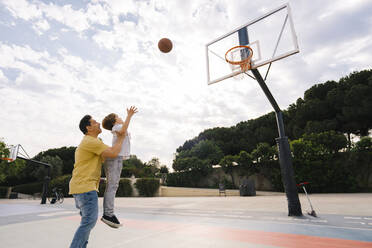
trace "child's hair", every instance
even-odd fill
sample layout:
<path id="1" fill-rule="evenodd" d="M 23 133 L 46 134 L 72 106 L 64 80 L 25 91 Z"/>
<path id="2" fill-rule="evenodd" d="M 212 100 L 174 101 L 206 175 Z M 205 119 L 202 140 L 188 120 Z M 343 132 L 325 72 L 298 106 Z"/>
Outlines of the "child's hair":
<path id="1" fill-rule="evenodd" d="M 103 128 L 104 128 L 111 131 L 116 121 L 116 114 L 112 113 L 108 115 L 103 119 L 102 124 Z"/>

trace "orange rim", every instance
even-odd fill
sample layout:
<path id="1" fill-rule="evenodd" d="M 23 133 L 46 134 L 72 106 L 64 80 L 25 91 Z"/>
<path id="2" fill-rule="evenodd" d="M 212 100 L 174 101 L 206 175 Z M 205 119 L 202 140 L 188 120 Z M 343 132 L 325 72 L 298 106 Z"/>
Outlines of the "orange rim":
<path id="1" fill-rule="evenodd" d="M 250 63 L 249 63 L 253 55 L 253 51 L 251 47 L 244 45 L 241 45 L 230 48 L 225 54 L 225 58 L 226 62 L 227 62 L 234 65 L 240 65 L 242 70 L 246 70 L 250 69 Z M 228 59 L 227 56 L 232 50 L 236 49 L 238 48 L 246 48 L 250 50 L 250 53 L 248 57 L 242 60 L 238 61 L 233 61 Z"/>
<path id="2" fill-rule="evenodd" d="M 4 158 L 0 158 L 1 160 L 12 161 L 13 161 L 13 159 L 5 157 Z"/>

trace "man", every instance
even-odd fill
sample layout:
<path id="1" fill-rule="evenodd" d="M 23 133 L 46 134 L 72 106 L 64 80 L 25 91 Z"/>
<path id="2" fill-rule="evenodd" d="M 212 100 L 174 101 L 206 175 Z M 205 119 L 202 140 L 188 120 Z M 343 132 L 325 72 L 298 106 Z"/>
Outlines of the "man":
<path id="1" fill-rule="evenodd" d="M 95 225 L 98 218 L 98 195 L 97 195 L 101 173 L 101 165 L 105 158 L 113 158 L 117 157 L 120 151 L 125 135 L 119 135 L 116 143 L 111 147 L 104 144 L 97 136 L 102 132 L 100 124 L 89 115 L 85 115 L 81 120 L 79 126 L 84 135 L 82 140 L 75 152 L 75 162 L 71 180 L 69 185 L 70 189 L 68 193 L 74 196 L 76 207 L 80 209 L 81 221 L 72 241 L 70 248 L 84 248 L 87 246 L 90 232 Z"/>

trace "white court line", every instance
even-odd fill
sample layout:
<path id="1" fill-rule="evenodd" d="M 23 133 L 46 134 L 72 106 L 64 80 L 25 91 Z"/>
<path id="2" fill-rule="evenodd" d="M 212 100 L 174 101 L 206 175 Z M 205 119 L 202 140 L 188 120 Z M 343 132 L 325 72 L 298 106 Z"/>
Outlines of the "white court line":
<path id="1" fill-rule="evenodd" d="M 364 225 L 367 223 L 363 222 L 344 222 L 346 223 L 359 224 Z"/>
<path id="2" fill-rule="evenodd" d="M 311 222 L 317 222 L 322 223 L 326 223 L 329 221 L 325 220 L 311 220 Z"/>
<path id="3" fill-rule="evenodd" d="M 361 217 L 344 217 L 344 219 L 353 219 L 358 220 L 363 218 Z"/>
<path id="4" fill-rule="evenodd" d="M 37 216 L 46 217 L 57 216 L 67 214 L 78 214 L 78 212 L 74 211 L 59 211 L 61 212 L 49 213 L 44 214 L 40 214 Z"/>
<path id="5" fill-rule="evenodd" d="M 208 214 L 200 213 L 192 212 L 194 213 L 184 212 L 167 212 L 149 211 L 144 211 L 144 213 L 157 214 L 161 214 L 178 215 L 195 216 L 212 217 L 225 217 L 242 218 L 252 218 L 253 216 L 238 215 L 228 214 Z"/>
<path id="6" fill-rule="evenodd" d="M 204 213 L 216 213 L 216 211 L 211 211 L 205 210 L 207 211 L 201 210 L 182 210 L 185 211 L 190 212 L 194 212 L 201 213 L 199 212 Z"/>
<path id="7" fill-rule="evenodd" d="M 242 218 L 252 218 L 252 216 L 238 215 L 231 215 L 225 214 L 223 215 L 217 215 L 220 216 L 227 217 Z"/>

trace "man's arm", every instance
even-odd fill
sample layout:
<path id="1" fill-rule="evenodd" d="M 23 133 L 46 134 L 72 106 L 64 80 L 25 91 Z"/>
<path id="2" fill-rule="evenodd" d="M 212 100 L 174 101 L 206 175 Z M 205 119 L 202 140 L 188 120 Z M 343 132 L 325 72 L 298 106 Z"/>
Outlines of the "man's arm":
<path id="1" fill-rule="evenodd" d="M 121 129 L 117 133 L 121 135 L 125 135 L 127 132 L 128 127 L 131 119 L 134 114 L 138 112 L 137 108 L 135 106 L 131 106 L 130 109 L 127 109 L 127 116 L 123 125 Z"/>
<path id="2" fill-rule="evenodd" d="M 115 144 L 111 147 L 109 147 L 101 153 L 101 155 L 104 159 L 109 158 L 113 158 L 117 157 L 121 149 L 123 141 L 125 137 L 125 135 L 118 135 L 117 138 L 118 138 Z"/>

